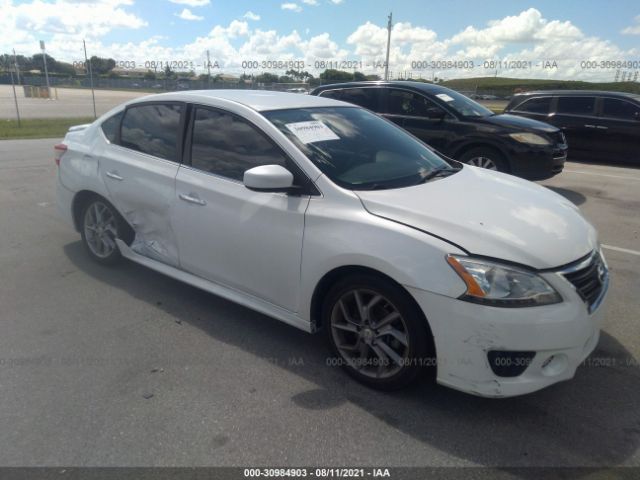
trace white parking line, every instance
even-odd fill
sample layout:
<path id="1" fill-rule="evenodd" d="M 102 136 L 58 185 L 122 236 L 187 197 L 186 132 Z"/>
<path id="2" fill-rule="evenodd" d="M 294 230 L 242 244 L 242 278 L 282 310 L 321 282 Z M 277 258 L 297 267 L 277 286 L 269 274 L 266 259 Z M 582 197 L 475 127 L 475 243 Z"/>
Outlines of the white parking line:
<path id="1" fill-rule="evenodd" d="M 573 170 L 565 169 L 564 168 L 563 172 L 578 174 L 590 175 L 602 177 L 616 178 L 620 179 L 640 181 L 640 177 L 630 176 L 615 175 L 593 172 L 589 172 Z"/>
<path id="2" fill-rule="evenodd" d="M 630 254 L 640 256 L 640 251 L 633 250 L 619 247 L 602 244 L 601 247 L 607 249 L 611 250 Z"/>

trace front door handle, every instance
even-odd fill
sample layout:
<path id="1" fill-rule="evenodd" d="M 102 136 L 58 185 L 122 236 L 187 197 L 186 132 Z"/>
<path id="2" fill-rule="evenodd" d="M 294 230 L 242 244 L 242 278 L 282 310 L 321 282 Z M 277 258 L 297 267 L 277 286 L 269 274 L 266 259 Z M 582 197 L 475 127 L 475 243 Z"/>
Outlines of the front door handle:
<path id="1" fill-rule="evenodd" d="M 117 171 L 107 171 L 106 174 L 106 176 L 110 178 L 118 181 L 122 181 L 123 179 L 123 177 L 118 174 Z"/>
<path id="2" fill-rule="evenodd" d="M 603 130 L 608 130 L 608 127 L 600 125 L 599 125 L 595 128 Z"/>
<path id="3" fill-rule="evenodd" d="M 193 194 L 189 194 L 179 194 L 179 198 L 184 201 L 198 205 L 202 206 L 206 205 L 206 201 L 202 200 Z"/>
<path id="4" fill-rule="evenodd" d="M 591 124 L 585 124 L 584 127 L 587 128 L 596 128 L 596 126 Z"/>

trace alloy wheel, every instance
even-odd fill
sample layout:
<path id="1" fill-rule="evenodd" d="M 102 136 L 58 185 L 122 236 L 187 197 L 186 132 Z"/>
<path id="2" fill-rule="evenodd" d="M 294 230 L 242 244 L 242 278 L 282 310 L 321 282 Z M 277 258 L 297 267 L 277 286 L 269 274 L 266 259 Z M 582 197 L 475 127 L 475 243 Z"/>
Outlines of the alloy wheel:
<path id="1" fill-rule="evenodd" d="M 409 337 L 407 324 L 397 308 L 384 296 L 370 289 L 357 288 L 347 291 L 334 304 L 331 314 L 331 333 L 337 350 L 349 366 L 367 377 L 379 379 L 392 377 L 409 364 Z"/>
<path id="2" fill-rule="evenodd" d="M 115 240 L 118 236 L 117 227 L 117 220 L 111 209 L 104 203 L 99 201 L 95 201 L 86 209 L 84 219 L 84 232 L 87 244 L 92 253 L 98 257 L 103 259 L 108 257 L 117 249 Z"/>
<path id="3" fill-rule="evenodd" d="M 474 166 L 483 168 L 491 170 L 497 170 L 497 167 L 494 161 L 490 158 L 483 156 L 478 156 L 472 158 L 467 161 L 467 164 Z"/>

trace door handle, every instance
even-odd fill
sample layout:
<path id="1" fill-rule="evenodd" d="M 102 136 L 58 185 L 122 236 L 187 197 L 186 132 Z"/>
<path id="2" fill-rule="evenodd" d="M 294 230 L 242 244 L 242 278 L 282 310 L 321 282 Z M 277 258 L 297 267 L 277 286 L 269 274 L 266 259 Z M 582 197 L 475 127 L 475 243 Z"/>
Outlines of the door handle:
<path id="1" fill-rule="evenodd" d="M 123 177 L 118 174 L 117 171 L 107 171 L 106 174 L 106 176 L 110 178 L 118 181 L 122 181 L 123 179 Z"/>
<path id="2" fill-rule="evenodd" d="M 596 128 L 596 126 L 591 124 L 585 124 L 584 127 L 587 128 Z"/>
<path id="3" fill-rule="evenodd" d="M 608 130 L 608 127 L 599 125 L 595 128 L 603 130 Z"/>
<path id="4" fill-rule="evenodd" d="M 196 196 L 192 194 L 179 194 L 179 198 L 184 201 L 198 205 L 202 206 L 206 205 L 206 201 L 202 200 Z"/>

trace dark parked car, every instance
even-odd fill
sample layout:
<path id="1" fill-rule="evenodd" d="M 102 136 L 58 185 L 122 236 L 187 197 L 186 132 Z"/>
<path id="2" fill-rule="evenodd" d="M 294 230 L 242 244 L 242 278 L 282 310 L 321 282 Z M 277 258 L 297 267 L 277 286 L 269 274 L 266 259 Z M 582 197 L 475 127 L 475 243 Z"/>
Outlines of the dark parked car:
<path id="1" fill-rule="evenodd" d="M 541 122 L 510 115 L 496 115 L 492 111 L 463 95 L 442 86 L 409 81 L 392 81 L 388 82 L 356 82 L 327 85 L 316 88 L 310 94 L 342 100 L 362 106 L 382 115 L 405 129 L 444 155 L 468 164 L 510 173 L 525 178 L 534 180 L 548 178 L 562 171 L 567 153 L 567 144 L 561 131 L 557 128 Z"/>
<path id="2" fill-rule="evenodd" d="M 561 128 L 565 134 L 571 147 L 571 157 L 601 160 L 613 160 L 640 163 L 640 95 L 615 92 L 583 91 L 545 91 L 531 92 L 515 95 L 505 110 L 512 114 L 544 121 Z"/>

